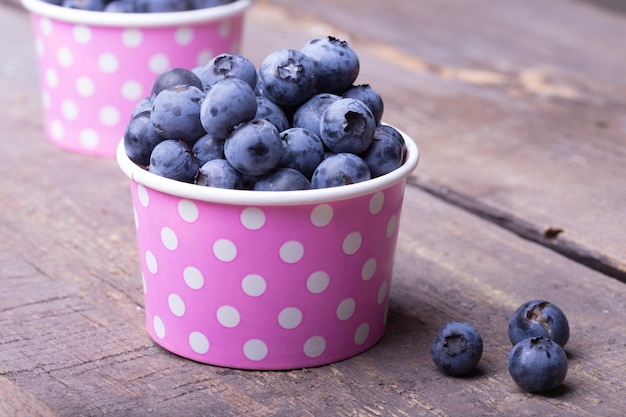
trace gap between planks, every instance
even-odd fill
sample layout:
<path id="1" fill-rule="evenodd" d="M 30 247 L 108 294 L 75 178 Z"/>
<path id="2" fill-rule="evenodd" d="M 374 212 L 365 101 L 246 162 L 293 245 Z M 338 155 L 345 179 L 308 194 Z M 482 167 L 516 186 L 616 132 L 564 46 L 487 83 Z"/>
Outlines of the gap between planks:
<path id="1" fill-rule="evenodd" d="M 407 185 L 418 188 L 445 202 L 482 218 L 511 232 L 524 239 L 541 245 L 591 269 L 626 283 L 626 267 L 616 259 L 607 256 L 593 249 L 577 243 L 561 235 L 562 230 L 555 227 L 542 228 L 541 226 L 528 221 L 513 214 L 483 203 L 470 196 L 457 191 L 431 179 L 427 179 L 416 176 L 410 176 L 407 180 Z"/>

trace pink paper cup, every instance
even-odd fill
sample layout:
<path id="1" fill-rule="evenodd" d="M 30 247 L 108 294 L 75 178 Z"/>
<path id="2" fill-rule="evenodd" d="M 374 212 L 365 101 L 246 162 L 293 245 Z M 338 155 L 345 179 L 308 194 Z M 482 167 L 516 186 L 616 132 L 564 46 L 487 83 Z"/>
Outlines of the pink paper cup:
<path id="1" fill-rule="evenodd" d="M 140 99 L 150 95 L 152 82 L 158 74 L 171 67 L 193 68 L 204 64 L 220 53 L 239 53 L 243 31 L 244 15 L 252 0 L 239 0 L 227 5 L 192 11 L 165 13 L 108 13 L 70 9 L 48 4 L 39 0 L 21 0 L 24 7 L 30 11 L 35 42 L 43 104 L 43 119 L 46 138 L 56 146 L 77 153 L 114 158 L 117 145 L 133 109 Z"/>
<path id="2" fill-rule="evenodd" d="M 406 179 L 418 164 L 418 148 L 405 134 L 408 156 L 404 165 L 391 173 L 362 183 L 319 190 L 272 192 L 218 189 L 183 183 L 157 176 L 137 166 L 126 155 L 122 142 L 117 149 L 117 160 L 121 170 L 131 179 L 131 190 L 144 292 L 147 330 L 155 342 L 174 354 L 203 363 L 241 369 L 283 370 L 324 365 L 354 356 L 372 347 L 384 335 L 397 239 Z"/>

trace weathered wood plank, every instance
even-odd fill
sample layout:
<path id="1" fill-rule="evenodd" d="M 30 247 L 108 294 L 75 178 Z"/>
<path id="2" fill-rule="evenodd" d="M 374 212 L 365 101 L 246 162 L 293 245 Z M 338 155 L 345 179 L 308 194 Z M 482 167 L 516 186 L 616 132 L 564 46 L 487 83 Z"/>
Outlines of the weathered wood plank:
<path id="1" fill-rule="evenodd" d="M 39 417 L 56 417 L 59 416 L 34 397 L 27 391 L 21 389 L 3 377 L 0 377 L 0 415 L 7 417 L 20 417 L 24 416 Z"/>
<path id="2" fill-rule="evenodd" d="M 263 2 L 284 7 L 288 13 L 267 15 L 279 27 L 284 20 L 307 21 L 316 33 L 330 32 L 344 37 L 359 51 L 363 62 L 361 80 L 380 88 L 386 100 L 387 120 L 400 126 L 406 126 L 420 144 L 423 156 L 419 176 L 425 182 L 432 178 L 442 185 L 504 212 L 509 212 L 535 225 L 538 234 L 551 227 L 563 230 L 557 238 L 573 242 L 584 251 L 601 251 L 623 281 L 626 277 L 626 240 L 621 232 L 626 223 L 623 207 L 626 199 L 623 144 L 626 140 L 624 125 L 626 83 L 622 74 L 626 56 L 618 52 L 626 33 L 626 15 L 595 6 L 593 2 L 558 0 L 547 3 L 537 0 L 523 2 L 486 0 L 467 2 L 418 1 L 364 2 L 359 3 L 330 1 L 295 3 L 284 0 L 267 0 Z M 325 25 L 313 25 L 324 20 Z"/>
<path id="3" fill-rule="evenodd" d="M 10 291 L 2 294 L 2 334 L 0 342 L 3 374 L 61 415 L 171 415 L 181 408 L 194 415 L 206 411 L 211 415 L 341 415 L 461 415 L 465 413 L 486 415 L 535 414 L 618 415 L 623 404 L 625 339 L 626 288 L 618 282 L 603 277 L 542 248 L 511 237 L 506 231 L 437 201 L 420 191 L 407 189 L 406 212 L 402 225 L 387 336 L 375 347 L 361 356 L 329 366 L 301 371 L 279 372 L 245 372 L 201 365 L 170 355 L 150 342 L 144 329 L 138 273 L 117 276 L 118 288 L 111 287 L 108 265 L 91 262 L 103 252 L 98 246 L 87 244 L 95 231 L 84 233 L 78 249 L 59 245 L 55 252 L 63 262 L 44 256 L 28 263 L 19 261 L 38 246 L 52 247 L 62 233 L 45 233 L 45 225 L 39 225 L 39 239 L 9 239 L 7 243 L 16 250 L 2 252 L 3 280 L 19 278 L 19 285 L 5 281 Z M 506 356 L 510 347 L 506 334 L 506 319 L 519 303 L 534 297 L 546 297 L 566 310 L 572 326 L 572 337 L 567 350 L 570 356 L 570 371 L 564 387 L 557 396 L 529 396 L 516 389 L 506 371 Z M 476 324 L 485 339 L 485 354 L 477 372 L 469 378 L 455 379 L 442 376 L 429 361 L 429 345 L 436 329 L 447 320 L 464 319 Z M 116 202 L 101 223 L 104 230 L 128 217 L 125 188 L 110 194 Z M 72 225 L 60 211 L 49 212 L 50 221 Z M 132 228 L 129 224 L 126 241 L 119 246 L 133 254 Z M 118 259 L 118 268 L 134 270 L 135 259 Z M 32 226 L 18 225 L 19 235 L 32 235 Z M 25 205 L 42 197 L 23 194 L 19 196 Z M 456 399 L 448 397 L 448 392 L 458 392 Z M 72 163 L 68 169 L 79 171 Z"/>

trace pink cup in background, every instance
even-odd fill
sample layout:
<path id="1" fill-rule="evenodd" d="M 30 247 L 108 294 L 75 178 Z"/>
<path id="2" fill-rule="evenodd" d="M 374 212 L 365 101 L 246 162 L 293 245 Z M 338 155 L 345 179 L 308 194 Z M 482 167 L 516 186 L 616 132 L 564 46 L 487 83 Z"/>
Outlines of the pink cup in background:
<path id="1" fill-rule="evenodd" d="M 131 162 L 126 155 L 122 141 L 117 150 L 117 162 L 130 181 L 143 284 L 147 330 L 155 342 L 175 354 L 200 362 L 234 368 L 276 370 L 319 366 L 354 356 L 372 347 L 384 335 L 400 217 L 406 179 L 418 164 L 418 148 L 405 134 L 408 156 L 404 165 L 391 173 L 365 182 L 339 187 L 316 190 L 273 192 L 217 189 L 179 182 L 154 175 Z"/>
<path id="2" fill-rule="evenodd" d="M 114 158 L 118 141 L 123 135 L 132 110 L 139 100 L 150 95 L 151 87 L 156 75 L 171 67 L 193 68 L 204 64 L 220 53 L 239 53 L 243 30 L 244 13 L 253 0 L 239 0 L 227 5 L 191 11 L 166 13 L 108 13 L 71 9 L 53 5 L 37 0 L 22 0 L 23 6 L 31 12 L 42 93 L 45 137 L 58 147 L 78 153 Z"/>

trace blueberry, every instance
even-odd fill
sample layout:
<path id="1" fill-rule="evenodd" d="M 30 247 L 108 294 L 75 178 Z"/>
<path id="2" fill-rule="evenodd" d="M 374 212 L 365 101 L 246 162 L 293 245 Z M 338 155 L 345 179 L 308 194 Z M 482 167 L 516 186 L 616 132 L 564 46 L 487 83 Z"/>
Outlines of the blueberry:
<path id="1" fill-rule="evenodd" d="M 159 74 L 155 79 L 152 86 L 151 97 L 153 99 L 162 91 L 169 88 L 184 85 L 193 86 L 200 89 L 204 89 L 200 79 L 193 71 L 183 68 L 171 68 Z"/>
<path id="2" fill-rule="evenodd" d="M 251 175 L 241 174 L 243 179 L 241 189 L 248 190 L 253 190 L 254 186 L 257 181 L 261 176 Z"/>
<path id="3" fill-rule="evenodd" d="M 131 118 L 134 117 L 140 113 L 146 111 L 150 112 L 152 108 L 152 102 L 150 97 L 147 97 L 142 99 L 135 105 L 131 114 Z"/>
<path id="4" fill-rule="evenodd" d="M 281 49 L 273 52 L 266 57 L 261 64 L 258 72 L 260 79 L 261 88 L 264 95 L 277 104 L 282 107 L 287 106 L 296 106 L 304 102 L 313 96 L 316 87 L 315 68 L 314 62 L 306 55 L 296 50 L 286 49 Z"/>
<path id="5" fill-rule="evenodd" d="M 330 150 L 337 153 L 346 152 L 357 154 L 364 152 L 372 142 L 376 126 L 373 114 L 367 106 L 360 100 L 349 98 L 341 98 L 329 105 L 324 112 L 320 121 L 320 138 Z"/>
<path id="6" fill-rule="evenodd" d="M 224 140 L 210 135 L 211 134 L 206 134 L 195 142 L 191 150 L 201 166 L 202 165 L 211 160 L 216 159 L 224 159 Z"/>
<path id="7" fill-rule="evenodd" d="M 205 66 L 201 76 L 201 80 L 206 90 L 216 83 L 226 78 L 238 78 L 246 81 L 253 90 L 257 82 L 257 72 L 253 63 L 245 57 L 237 54 L 223 53 L 215 57 Z"/>
<path id="8" fill-rule="evenodd" d="M 478 331 L 471 325 L 465 322 L 452 321 L 442 326 L 436 335 L 431 347 L 431 355 L 432 359 L 439 369 L 445 373 L 452 376 L 459 376 L 466 375 L 477 365 L 481 358 L 483 350 L 483 341 Z"/>
<path id="9" fill-rule="evenodd" d="M 103 11 L 105 6 L 105 0 L 63 0 L 62 6 L 68 8 L 84 10 L 93 11 Z"/>
<path id="10" fill-rule="evenodd" d="M 307 178 L 303 174 L 296 170 L 291 168 L 278 168 L 257 180 L 254 186 L 254 191 L 285 191 L 306 190 L 311 188 L 311 184 Z"/>
<path id="11" fill-rule="evenodd" d="M 381 136 L 388 136 L 394 139 L 400 143 L 402 148 L 403 159 L 403 163 L 406 157 L 407 148 L 403 137 L 401 133 L 396 129 L 389 125 L 381 124 L 376 127 L 375 135 L 380 137 Z"/>
<path id="12" fill-rule="evenodd" d="M 200 79 L 203 89 L 207 89 L 202 81 L 202 75 L 206 68 L 206 65 L 200 65 L 193 67 L 191 70 L 192 73 L 198 77 L 198 79 Z"/>
<path id="13" fill-rule="evenodd" d="M 196 184 L 204 186 L 227 189 L 241 189 L 243 185 L 243 175 L 235 169 L 224 159 L 214 159 L 207 162 L 200 167 L 196 180 Z"/>
<path id="14" fill-rule="evenodd" d="M 404 156 L 404 142 L 400 134 L 396 131 L 400 136 L 401 142 L 393 135 L 388 133 L 387 129 L 377 129 L 375 131 L 373 141 L 365 152 L 361 156 L 367 163 L 373 178 L 381 176 L 393 171 L 403 164 Z"/>
<path id="15" fill-rule="evenodd" d="M 263 96 L 265 97 L 262 80 L 259 69 L 257 69 L 257 82 L 254 89 L 256 95 L 259 96 Z"/>
<path id="16" fill-rule="evenodd" d="M 282 141 L 276 127 L 266 120 L 259 119 L 255 119 L 242 125 L 233 131 L 231 135 L 227 137 L 224 146 L 224 151 L 225 157 L 234 168 L 246 175 L 258 176 L 268 173 L 278 166 L 282 156 Z"/>
<path id="17" fill-rule="evenodd" d="M 324 112 L 329 105 L 341 98 L 340 96 L 329 93 L 321 93 L 313 96 L 295 110 L 292 123 L 293 127 L 298 127 L 305 128 L 316 134 L 318 136 L 320 136 L 320 121 Z"/>
<path id="18" fill-rule="evenodd" d="M 352 184 L 365 181 L 371 179 L 371 175 L 367 164 L 363 159 L 356 155 L 351 153 L 338 153 L 327 156 L 318 166 L 314 172 L 311 180 L 312 188 L 318 189 Z"/>
<path id="19" fill-rule="evenodd" d="M 150 157 L 150 164 L 148 167 L 148 171 L 160 176 L 184 182 L 192 183 L 197 175 L 199 167 L 198 163 L 188 145 L 183 142 L 175 140 L 165 140 L 156 145 Z"/>
<path id="20" fill-rule="evenodd" d="M 347 98 L 353 98 L 361 100 L 369 107 L 373 114 L 377 125 L 381 122 L 384 110 L 384 104 L 382 98 L 379 93 L 374 90 L 368 83 L 354 86 L 343 92 L 342 97 Z"/>
<path id="21" fill-rule="evenodd" d="M 135 0 L 137 11 L 143 13 L 156 13 L 175 12 L 189 10 L 191 7 L 187 0 Z"/>
<path id="22" fill-rule="evenodd" d="M 145 166 L 149 165 L 150 161 L 150 156 L 155 146 L 164 140 L 155 129 L 150 120 L 150 111 L 145 111 L 133 116 L 126 126 L 124 137 L 124 143 L 125 151 L 129 159 L 138 165 Z"/>
<path id="23" fill-rule="evenodd" d="M 324 147 L 319 137 L 309 130 L 302 128 L 295 127 L 282 131 L 280 134 L 283 145 L 283 151 L 281 160 L 279 164 L 280 167 L 292 168 L 297 170 L 302 173 L 305 177 L 310 179 L 318 165 L 324 160 Z"/>
<path id="24" fill-rule="evenodd" d="M 181 140 L 191 145 L 198 139 L 206 133 L 202 125 L 200 118 L 201 104 L 204 96 L 204 92 L 196 87 L 184 85 L 169 88 L 160 92 L 153 101 L 151 115 L 151 122 L 162 137 L 169 139 Z"/>
<path id="25" fill-rule="evenodd" d="M 212 7 L 215 7 L 227 4 L 234 2 L 236 0 L 190 0 L 190 4 L 192 9 L 200 9 Z"/>
<path id="26" fill-rule="evenodd" d="M 528 392 L 543 392 L 558 387 L 564 380 L 567 374 L 568 364 L 567 356 L 561 346 L 549 339 L 542 337 L 535 337 L 525 339 L 516 344 L 511 351 L 508 357 L 508 367 L 510 375 L 514 381 L 519 387 Z"/>
<path id="27" fill-rule="evenodd" d="M 104 9 L 105 12 L 128 13 L 133 13 L 137 11 L 134 1 L 130 0 L 114 0 L 107 4 Z"/>
<path id="28" fill-rule="evenodd" d="M 256 96 L 257 104 L 257 111 L 254 119 L 264 119 L 270 122 L 280 131 L 287 130 L 290 126 L 289 121 L 284 111 L 276 104 L 264 96 Z"/>
<path id="29" fill-rule="evenodd" d="M 206 92 L 201 108 L 200 116 L 201 122 L 207 132 L 216 137 L 225 139 L 234 128 L 238 125 L 249 121 L 253 119 L 257 111 L 257 100 L 253 90 L 247 82 L 237 78 L 227 78 L 215 84 Z"/>
<path id="30" fill-rule="evenodd" d="M 561 309 L 555 305 L 545 300 L 532 300 L 521 305 L 512 315 L 509 320 L 508 327 L 508 333 L 510 341 L 514 345 L 527 338 L 541 336 L 553 340 L 563 348 L 569 339 L 570 334 L 568 321 L 565 315 Z"/>
<path id="31" fill-rule="evenodd" d="M 343 41 L 331 36 L 322 38 L 314 39 L 305 44 L 300 50 L 302 52 L 311 58 L 315 64 L 315 72 L 317 80 L 317 91 L 339 94 L 351 87 L 359 74 L 360 66 L 359 59 L 357 55 L 350 47 L 346 41 Z"/>

